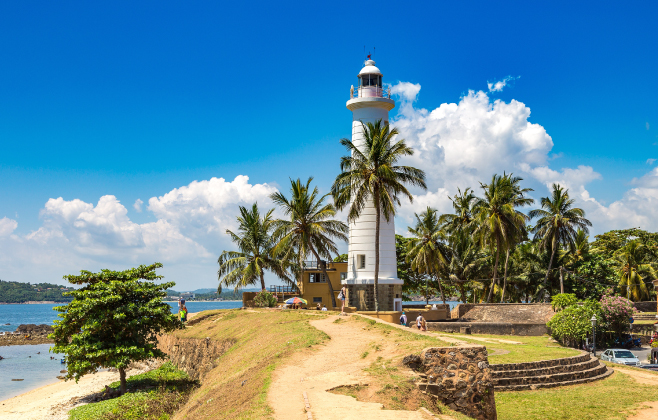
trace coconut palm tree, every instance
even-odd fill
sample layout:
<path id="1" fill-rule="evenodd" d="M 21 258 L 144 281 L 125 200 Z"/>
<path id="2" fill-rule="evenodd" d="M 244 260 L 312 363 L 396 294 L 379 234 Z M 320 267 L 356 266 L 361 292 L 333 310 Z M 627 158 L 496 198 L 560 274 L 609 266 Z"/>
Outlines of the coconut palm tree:
<path id="1" fill-rule="evenodd" d="M 521 226 L 525 226 L 526 215 L 514 209 L 517 205 L 516 200 L 520 199 L 510 175 L 494 175 L 489 184 L 481 184 L 484 194 L 484 198 L 478 198 L 474 205 L 473 234 L 481 245 L 489 249 L 494 258 L 493 276 L 487 299 L 487 304 L 491 300 L 495 286 L 498 282 L 498 272 L 500 253 L 512 245 L 520 235 L 519 230 Z"/>
<path id="2" fill-rule="evenodd" d="M 474 241 L 471 235 L 467 232 L 461 232 L 450 235 L 449 246 L 449 259 L 448 270 L 450 279 L 456 284 L 462 296 L 462 300 L 466 303 L 466 292 L 465 288 L 467 284 L 482 276 L 489 268 L 487 263 L 488 259 L 486 254 Z"/>
<path id="3" fill-rule="evenodd" d="M 414 167 L 398 165 L 399 160 L 404 157 L 413 155 L 413 149 L 409 147 L 403 139 L 397 140 L 398 130 L 390 127 L 388 123 L 379 120 L 374 123 L 363 124 L 363 145 L 358 147 L 349 139 L 341 139 L 341 143 L 351 154 L 341 158 L 341 172 L 336 178 L 332 187 L 332 194 L 337 208 L 342 209 L 349 205 L 348 222 L 352 223 L 357 220 L 366 207 L 374 206 L 376 217 L 375 240 L 375 261 L 374 284 L 375 310 L 379 311 L 378 293 L 380 225 L 382 214 L 387 222 L 395 215 L 396 207 L 400 205 L 400 197 L 405 196 L 412 202 L 414 198 L 405 185 L 417 186 L 426 189 L 424 172 Z"/>
<path id="4" fill-rule="evenodd" d="M 550 250 L 551 254 L 541 293 L 547 293 L 546 287 L 556 251 L 560 245 L 570 248 L 574 247 L 578 229 L 582 230 L 585 234 L 589 233 L 588 227 L 593 225 L 585 216 L 585 211 L 580 208 L 573 207 L 575 200 L 570 198 L 568 191 L 557 184 L 552 184 L 552 197 L 542 197 L 541 202 L 541 208 L 529 212 L 530 218 L 539 218 L 532 231 L 535 235 L 535 239 L 540 240 L 541 247 L 546 250 Z"/>
<path id="5" fill-rule="evenodd" d="M 272 252 L 275 244 L 272 235 L 273 227 L 272 208 L 262 218 L 256 202 L 250 210 L 240 205 L 240 215 L 237 219 L 239 224 L 237 233 L 227 229 L 226 232 L 237 247 L 239 251 L 223 251 L 218 260 L 219 267 L 218 278 L 221 286 L 233 286 L 235 290 L 251 285 L 256 285 L 260 279 L 261 289 L 265 291 L 264 273 L 265 269 L 271 271 L 288 283 L 294 283 L 287 273 L 287 264 L 285 259 L 279 258 Z"/>
<path id="6" fill-rule="evenodd" d="M 331 261 L 331 255 L 338 255 L 338 250 L 333 240 L 337 239 L 347 241 L 348 228 L 346 224 L 333 218 L 336 214 L 336 210 L 333 204 L 324 202 L 329 194 L 320 195 L 317 186 L 311 190 L 310 184 L 314 178 L 310 177 L 304 185 L 299 178 L 295 181 L 291 180 L 291 196 L 290 200 L 280 192 L 272 193 L 270 197 L 280 208 L 288 218 L 287 220 L 279 219 L 274 222 L 274 236 L 278 241 L 274 251 L 279 254 L 295 249 L 297 253 L 298 261 L 302 262 L 308 254 L 312 254 L 318 263 L 324 274 L 332 301 L 332 306 L 336 307 L 334 292 L 326 270 L 326 264 L 321 263 L 321 257 Z"/>
<path id="7" fill-rule="evenodd" d="M 416 222 L 415 227 L 407 227 L 412 236 L 408 241 L 407 246 L 407 259 L 411 264 L 411 269 L 418 272 L 436 278 L 445 305 L 446 300 L 439 274 L 440 265 L 447 266 L 448 262 L 446 255 L 448 250 L 444 242 L 446 238 L 446 232 L 442 229 L 437 215 L 437 211 L 429 207 L 425 211 L 419 215 L 415 213 Z M 428 303 L 428 296 L 426 291 L 426 303 Z"/>
<path id="8" fill-rule="evenodd" d="M 453 196 L 448 198 L 451 200 L 455 214 L 443 214 L 440 218 L 440 223 L 445 226 L 446 231 L 452 234 L 461 231 L 470 227 L 473 219 L 473 206 L 477 199 L 472 189 L 467 187 L 463 192 L 458 187 L 458 193 Z"/>
<path id="9" fill-rule="evenodd" d="M 505 302 L 505 296 L 507 285 L 507 276 L 510 251 L 519 243 L 525 240 L 527 237 L 526 223 L 530 218 L 522 213 L 517 211 L 518 216 L 516 229 L 514 230 L 509 242 L 506 247 L 506 256 L 504 266 L 503 285 L 501 295 L 501 303 Z M 514 208 L 523 207 L 534 203 L 534 199 L 526 197 L 526 194 L 534 190 L 530 188 L 521 188 L 520 183 L 523 179 L 512 174 L 506 175 L 504 173 L 504 178 L 510 183 L 511 193 L 510 199 Z"/>
<path id="10" fill-rule="evenodd" d="M 622 289 L 622 293 L 629 299 L 635 301 L 639 301 L 650 296 L 644 280 L 658 278 L 652 263 L 647 247 L 638 240 L 633 240 L 628 243 L 622 248 L 615 252 L 614 258 L 618 265 L 619 285 Z"/>

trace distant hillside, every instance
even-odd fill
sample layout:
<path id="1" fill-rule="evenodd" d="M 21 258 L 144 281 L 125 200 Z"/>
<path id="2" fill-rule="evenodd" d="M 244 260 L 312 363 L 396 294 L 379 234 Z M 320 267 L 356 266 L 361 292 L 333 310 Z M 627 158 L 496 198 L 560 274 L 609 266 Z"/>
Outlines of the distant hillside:
<path id="1" fill-rule="evenodd" d="M 0 303 L 22 303 L 30 301 L 44 301 L 67 302 L 71 301 L 73 297 L 63 296 L 63 292 L 74 290 L 74 288 L 48 283 L 37 283 L 33 284 L 27 283 L 13 282 L 0 280 Z"/>

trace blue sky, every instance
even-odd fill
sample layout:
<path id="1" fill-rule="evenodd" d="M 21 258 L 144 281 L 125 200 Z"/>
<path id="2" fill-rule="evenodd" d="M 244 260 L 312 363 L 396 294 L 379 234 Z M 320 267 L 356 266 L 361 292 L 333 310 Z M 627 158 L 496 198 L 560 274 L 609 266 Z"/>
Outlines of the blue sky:
<path id="1" fill-rule="evenodd" d="M 95 5 L 88 2 L 49 3 L 24 1 L 0 4 L 0 143 L 0 220 L 2 280 L 58 281 L 64 273 L 157 260 L 165 262 L 165 273 L 186 287 L 214 287 L 216 255 L 229 245 L 220 238 L 241 201 L 219 208 L 208 205 L 203 217 L 194 219 L 194 198 L 175 202 L 160 211 L 148 209 L 149 199 L 215 177 L 231 182 L 238 175 L 249 176 L 248 186 L 285 187 L 289 177 L 313 176 L 325 192 L 338 171 L 338 159 L 343 153 L 337 139 L 350 136 L 351 114 L 344 106 L 366 52 L 373 52 L 387 83 L 409 82 L 423 87 L 411 97 L 398 88 L 398 102 L 410 104 L 406 114 L 392 112 L 413 143 L 429 130 L 420 116 L 445 104 L 457 104 L 472 91 L 485 93 L 491 108 L 496 100 L 524 105 L 508 116 L 526 121 L 541 128 L 546 135 L 537 137 L 542 158 L 515 151 L 497 156 L 496 166 L 474 161 L 436 176 L 430 188 L 437 196 L 416 201 L 442 207 L 457 184 L 488 179 L 492 172 L 506 170 L 521 174 L 541 197 L 552 180 L 566 182 L 592 215 L 596 233 L 631 224 L 655 231 L 653 208 L 657 197 L 653 158 L 658 158 L 657 11 L 655 1 L 623 5 L 611 2 L 509 2 L 503 5 L 486 2 L 460 2 L 406 5 L 399 2 L 376 2 L 368 11 L 353 2 L 334 2 L 327 6 L 310 3 L 115 2 Z M 75 200 L 96 207 L 102 196 L 115 196 L 101 223 L 61 210 Z M 159 231 L 157 243 L 176 236 L 166 251 L 142 242 L 142 224 L 174 225 Z M 469 132 L 474 145 L 479 141 L 503 142 L 511 150 L 526 144 Z M 515 77 L 500 91 L 489 91 L 487 85 L 510 77 Z M 416 207 L 402 211 L 397 225 L 403 226 Z M 420 152 L 428 163 L 442 147 Z M 190 248 L 177 254 L 175 241 L 181 241 Z M 438 143 L 449 134 L 437 128 Z M 132 205 L 138 198 L 144 203 L 140 212 Z M 47 248 L 45 262 L 34 257 Z M 442 171 L 429 165 L 426 172 Z"/>

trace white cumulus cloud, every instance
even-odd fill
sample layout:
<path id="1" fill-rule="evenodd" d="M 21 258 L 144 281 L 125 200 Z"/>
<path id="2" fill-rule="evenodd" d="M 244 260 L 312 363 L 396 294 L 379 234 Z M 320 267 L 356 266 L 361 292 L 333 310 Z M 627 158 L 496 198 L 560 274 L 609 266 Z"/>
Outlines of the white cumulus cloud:
<path id="1" fill-rule="evenodd" d="M 140 199 L 136 199 L 136 200 L 133 205 L 133 208 L 139 213 L 143 212 L 142 211 L 142 209 L 143 201 Z"/>
<path id="2" fill-rule="evenodd" d="M 10 219 L 6 217 L 3 217 L 0 221 L 0 237 L 8 236 L 17 228 L 18 224 L 16 220 Z"/>

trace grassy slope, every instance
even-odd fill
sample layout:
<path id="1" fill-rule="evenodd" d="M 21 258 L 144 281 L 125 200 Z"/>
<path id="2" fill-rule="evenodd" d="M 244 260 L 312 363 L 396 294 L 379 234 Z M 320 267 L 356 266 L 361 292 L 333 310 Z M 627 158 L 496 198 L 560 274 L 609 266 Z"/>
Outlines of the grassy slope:
<path id="1" fill-rule="evenodd" d="M 484 342 L 465 338 L 462 334 L 457 339 L 476 344 L 485 345 L 490 353 L 494 353 L 496 349 L 509 351 L 508 354 L 493 355 L 489 356 L 489 363 L 494 364 L 519 363 L 553 359 L 574 356 L 579 354 L 578 350 L 561 346 L 557 343 L 550 341 L 548 336 L 531 337 L 521 336 L 487 335 L 472 335 L 475 337 L 506 340 L 523 343 L 522 345 L 496 342 Z"/>
<path id="2" fill-rule="evenodd" d="M 277 364 L 296 352 L 327 340 L 327 335 L 309 325 L 308 321 L 324 315 L 311 315 L 301 311 L 252 311 L 230 310 L 203 313 L 205 319 L 191 327 L 176 333 L 179 337 L 200 338 L 209 337 L 216 340 L 235 339 L 236 343 L 219 358 L 217 367 L 204 378 L 202 386 L 191 395 L 189 401 L 176 415 L 175 419 L 259 419 L 270 418 L 271 412 L 267 404 L 266 397 L 271 378 L 271 374 Z"/>
<path id="3" fill-rule="evenodd" d="M 153 419 L 164 420 L 184 403 L 190 390 L 198 385 L 197 381 L 190 380 L 186 373 L 177 369 L 170 363 L 166 363 L 157 369 L 141 374 L 128 377 L 127 386 L 130 392 L 120 397 L 77 407 L 69 412 L 70 420 L 129 419 Z M 119 382 L 115 382 L 109 386 L 118 390 Z"/>

